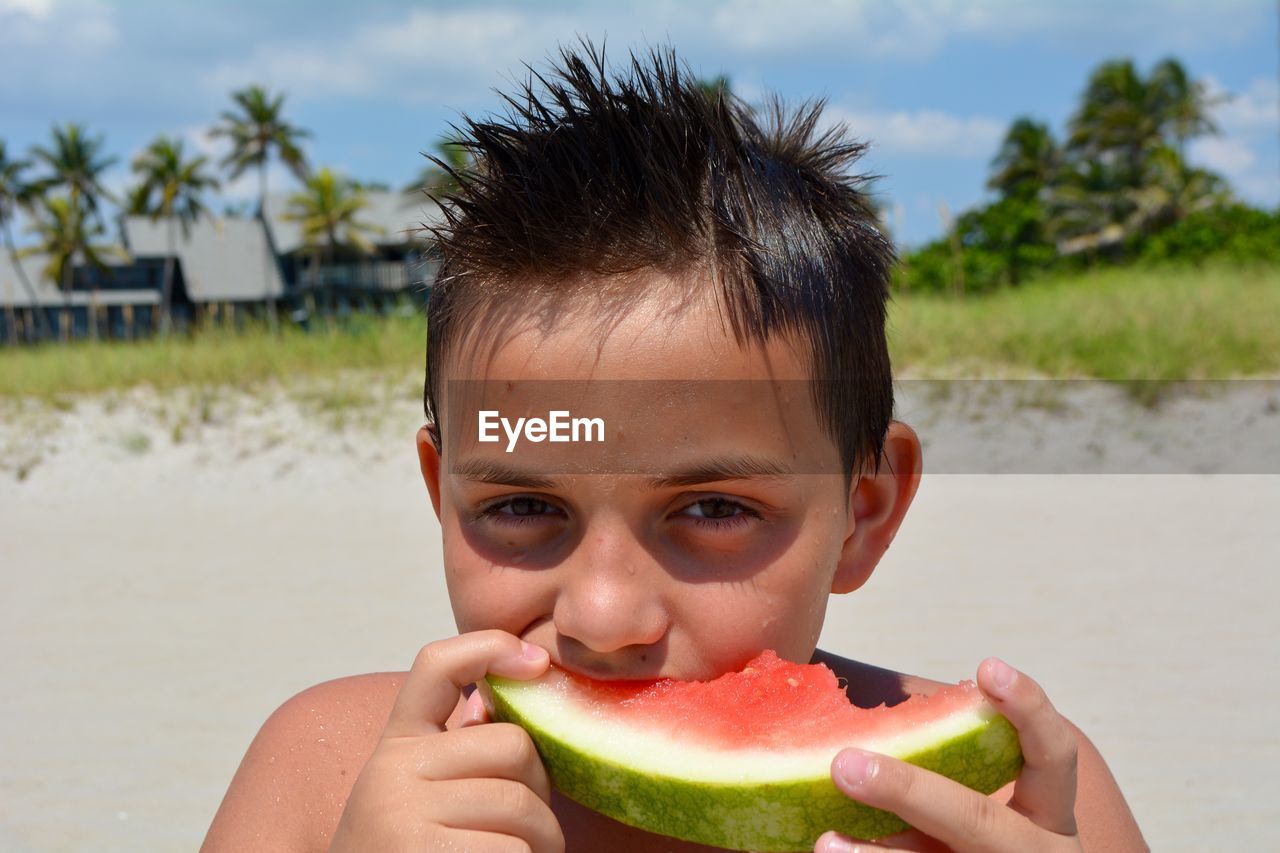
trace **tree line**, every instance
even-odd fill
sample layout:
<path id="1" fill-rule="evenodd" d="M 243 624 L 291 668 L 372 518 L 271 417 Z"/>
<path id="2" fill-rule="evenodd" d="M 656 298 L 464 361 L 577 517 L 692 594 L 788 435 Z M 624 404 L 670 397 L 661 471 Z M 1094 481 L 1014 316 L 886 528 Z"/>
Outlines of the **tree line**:
<path id="1" fill-rule="evenodd" d="M 1055 138 L 1047 123 L 1023 115 L 1013 121 L 991 163 L 988 185 L 995 199 L 959 215 L 943 237 L 904 256 L 897 272 L 897 286 L 918 290 L 970 292 L 1017 284 L 1035 276 L 1107 263 L 1228 256 L 1236 260 L 1280 261 L 1280 216 L 1241 204 L 1222 177 L 1186 162 L 1187 143 L 1217 131 L 1210 116 L 1217 101 L 1175 58 L 1159 62 L 1144 76 L 1130 59 L 1106 61 L 1092 72 L 1062 139 Z M 75 122 L 53 127 L 50 144 L 33 146 L 24 160 L 13 156 L 0 138 L 0 233 L 24 287 L 35 296 L 17 257 L 38 252 L 48 259 L 42 274 L 69 293 L 75 263 L 105 264 L 103 201 L 166 224 L 169 251 L 164 268 L 161 307 L 155 315 L 161 333 L 168 330 L 177 237 L 208 212 L 206 194 L 254 169 L 258 179 L 258 216 L 266 206 L 269 162 L 281 161 L 303 184 L 289 199 L 284 217 L 299 223 L 313 262 L 331 261 L 343 246 L 369 252 L 378 227 L 359 218 L 369 190 L 386 186 L 365 184 L 325 168 L 312 169 L 301 144 L 312 135 L 284 118 L 284 96 L 255 85 L 231 93 L 232 108 L 223 112 L 210 135 L 230 142 L 218 175 L 206 155 L 186 152 L 183 139 L 160 134 L 130 163 L 134 181 L 121 199 L 103 186 L 103 176 L 119 159 L 105 154 L 105 139 Z M 451 188 L 454 173 L 468 166 L 465 146 L 441 137 L 430 165 L 403 190 L 442 193 Z M 18 249 L 11 228 L 19 209 L 26 214 L 37 245 Z M 728 78 L 723 76 L 701 82 L 709 98 L 731 93 Z M 275 326 L 274 304 L 268 304 L 270 322 Z"/>
<path id="2" fill-rule="evenodd" d="M 1171 261 L 1200 262 L 1215 256 L 1239 262 L 1280 262 L 1280 213 L 1254 209 L 1236 198 L 1224 177 L 1187 163 L 1187 145 L 1195 139 L 1218 132 L 1211 115 L 1219 101 L 1175 59 L 1167 57 L 1144 74 L 1128 58 L 1104 62 L 1091 73 L 1062 139 L 1056 138 L 1046 123 L 1024 115 L 1012 121 L 991 163 L 987 186 L 995 198 L 958 216 L 944 236 L 906 255 L 897 272 L 899 286 L 928 291 L 973 292 L 1014 285 L 1050 273 L 1072 272 L 1102 264 Z"/>
<path id="3" fill-rule="evenodd" d="M 282 163 L 303 183 L 300 191 L 290 196 L 283 217 L 300 225 L 306 249 L 315 259 L 333 259 L 340 246 L 373 252 L 372 236 L 382 232 L 378 226 L 359 219 L 370 190 L 384 187 L 351 179 L 327 167 L 313 168 L 301 147 L 311 133 L 285 120 L 284 97 L 255 84 L 232 93 L 233 108 L 223 112 L 209 136 L 229 140 L 229 152 L 218 164 L 220 176 L 206 155 L 188 152 L 182 138 L 161 134 L 131 161 L 133 181 L 121 198 L 104 187 L 104 175 L 119 159 L 105 154 L 105 136 L 92 134 L 83 124 L 71 122 L 52 127 L 50 144 L 33 146 L 25 159 L 13 156 L 0 138 L 0 234 L 21 283 L 34 302 L 35 290 L 18 259 L 36 253 L 48 259 L 41 273 L 65 294 L 71 291 L 75 264 L 105 267 L 107 257 L 117 249 L 105 243 L 104 202 L 110 202 L 126 213 L 165 222 L 169 252 L 164 267 L 160 310 L 154 316 L 159 332 L 168 333 L 178 232 L 188 234 L 194 222 L 210 214 L 206 195 L 254 170 L 258 180 L 256 215 L 263 216 L 268 192 L 268 166 L 273 160 Z M 451 179 L 443 164 L 461 168 L 460 147 L 443 138 L 436 146 L 437 158 L 404 190 L 443 189 Z M 19 211 L 25 214 L 36 244 L 19 249 L 11 228 Z M 269 323 L 276 326 L 275 305 L 268 301 Z M 47 325 L 42 312 L 36 314 Z"/>

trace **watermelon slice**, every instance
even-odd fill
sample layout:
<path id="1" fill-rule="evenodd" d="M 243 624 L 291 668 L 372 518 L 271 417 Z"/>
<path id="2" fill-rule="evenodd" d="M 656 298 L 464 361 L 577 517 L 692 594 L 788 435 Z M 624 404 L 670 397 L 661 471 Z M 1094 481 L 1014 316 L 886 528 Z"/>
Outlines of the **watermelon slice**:
<path id="1" fill-rule="evenodd" d="M 987 794 L 1015 778 L 1023 762 L 1015 729 L 988 704 L 973 681 L 944 688 L 929 696 L 914 696 L 896 706 L 863 709 L 851 704 L 833 672 L 823 664 L 793 664 L 767 650 L 741 670 L 710 681 L 592 681 L 553 667 L 531 682 L 488 677 L 495 720 L 513 722 L 528 730 L 556 787 L 569 798 L 626 824 L 671 837 L 729 849 L 777 851 L 811 850 L 821 833 L 833 829 L 856 838 L 875 839 L 907 828 L 897 816 L 852 801 L 837 789 L 829 776 L 832 758 L 847 745 L 891 755 L 940 773 Z"/>

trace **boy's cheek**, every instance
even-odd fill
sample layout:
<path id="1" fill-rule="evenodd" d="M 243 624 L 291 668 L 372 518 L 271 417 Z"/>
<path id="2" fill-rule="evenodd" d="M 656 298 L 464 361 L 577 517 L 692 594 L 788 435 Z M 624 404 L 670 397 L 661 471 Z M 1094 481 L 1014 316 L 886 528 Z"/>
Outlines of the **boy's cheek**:
<path id="1" fill-rule="evenodd" d="M 531 623 L 551 612 L 554 605 L 554 594 L 547 583 L 535 573 L 508 572 L 500 568 L 478 566 L 447 569 L 450 599 L 459 633 L 496 628 L 504 630 L 517 636 L 523 636 Z"/>
<path id="2" fill-rule="evenodd" d="M 667 573 L 677 580 L 698 583 L 717 580 L 723 583 L 745 583 L 785 569 L 795 561 L 794 549 L 800 541 L 799 525 L 745 525 L 741 530 L 701 530 L 691 525 L 668 536 L 665 562 Z"/>
<path id="3" fill-rule="evenodd" d="M 553 566 L 563 558 L 566 549 L 561 530 L 549 529 L 548 525 L 533 524 L 522 526 L 503 527 L 479 523 L 469 527 L 461 533 L 466 552 L 461 559 L 470 564 L 483 564 L 491 568 L 544 569 Z"/>

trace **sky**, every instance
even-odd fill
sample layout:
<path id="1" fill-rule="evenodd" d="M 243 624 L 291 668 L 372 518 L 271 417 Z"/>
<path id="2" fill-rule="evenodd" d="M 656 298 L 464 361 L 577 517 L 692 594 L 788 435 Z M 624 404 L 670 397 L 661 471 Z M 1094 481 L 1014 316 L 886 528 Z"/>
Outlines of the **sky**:
<path id="1" fill-rule="evenodd" d="M 609 2 L 422 2 L 303 0 L 0 0 L 0 136 L 15 157 L 48 140 L 52 124 L 75 120 L 106 137 L 107 152 L 119 158 L 106 183 L 117 192 L 131 184 L 130 161 L 160 133 L 180 136 L 216 163 L 226 151 L 207 136 L 237 88 L 254 83 L 286 93 L 285 118 L 312 132 L 304 147 L 311 162 L 363 180 L 406 186 L 426 165 L 422 155 L 462 114 L 483 115 L 500 107 L 494 89 L 508 90 L 527 73 L 522 62 L 543 69 L 558 46 L 587 36 L 616 61 L 629 50 L 667 44 L 701 76 L 727 75 L 735 92 L 753 103 L 774 91 L 790 103 L 825 97 L 829 117 L 872 146 L 859 168 L 883 177 L 876 186 L 898 240 L 915 246 L 942 233 L 943 208 L 953 214 L 985 201 L 990 162 L 1010 121 L 1023 115 L 1047 122 L 1060 137 L 1091 70 L 1107 59 L 1132 58 L 1144 73 L 1159 59 L 1173 55 L 1223 99 L 1213 110 L 1221 135 L 1197 140 L 1188 153 L 1194 162 L 1225 175 L 1243 200 L 1273 208 L 1280 204 L 1280 8 L 1276 0 L 1073 0 L 807 0 L 803 3 L 756 0 Z M 214 210 L 255 197 L 256 177 L 247 174 L 211 199 Z M 292 178 L 279 166 L 268 172 L 272 191 L 291 189 Z"/>

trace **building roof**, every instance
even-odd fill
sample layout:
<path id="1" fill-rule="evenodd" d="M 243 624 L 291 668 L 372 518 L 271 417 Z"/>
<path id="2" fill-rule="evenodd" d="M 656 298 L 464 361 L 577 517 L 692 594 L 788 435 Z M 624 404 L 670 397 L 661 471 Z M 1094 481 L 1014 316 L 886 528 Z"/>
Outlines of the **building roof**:
<path id="1" fill-rule="evenodd" d="M 11 305 L 15 308 L 85 306 L 94 303 L 101 306 L 116 305 L 157 305 L 160 300 L 159 291 L 152 289 L 103 289 L 96 292 L 77 290 L 66 293 L 59 290 L 54 283 L 43 275 L 43 271 L 48 262 L 47 256 L 35 254 L 20 258 L 18 262 L 31 285 L 31 291 L 27 291 L 8 252 L 2 252 L 0 256 L 0 306 Z"/>
<path id="2" fill-rule="evenodd" d="M 0 252 L 0 304 L 18 307 L 28 307 L 45 304 L 61 304 L 62 298 L 53 283 L 45 278 L 42 271 L 48 262 L 47 257 L 40 255 L 28 255 L 17 260 L 34 292 L 28 292 L 19 274 L 11 254 L 7 252 Z"/>
<path id="3" fill-rule="evenodd" d="M 403 246 L 415 241 L 412 234 L 426 222 L 434 222 L 440 218 L 438 207 L 419 191 L 409 193 L 386 190 L 369 190 L 364 193 L 369 204 L 358 213 L 358 220 L 380 227 L 383 233 L 369 236 L 373 243 L 384 246 Z M 300 223 L 285 218 L 292 193 L 268 194 L 265 207 L 277 253 L 285 255 L 301 249 L 304 244 Z"/>
<path id="4" fill-rule="evenodd" d="M 180 227 L 176 231 L 176 247 L 189 297 L 194 302 L 259 301 L 284 295 L 284 283 L 278 266 L 271 254 L 262 225 L 256 218 L 236 218 L 214 219 L 202 218 L 191 226 L 186 236 Z M 121 221 L 126 248 L 136 257 L 166 257 L 170 254 L 167 221 L 146 217 L 128 216 Z"/>

